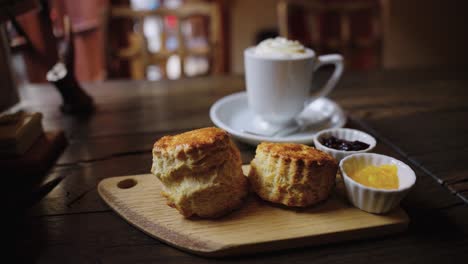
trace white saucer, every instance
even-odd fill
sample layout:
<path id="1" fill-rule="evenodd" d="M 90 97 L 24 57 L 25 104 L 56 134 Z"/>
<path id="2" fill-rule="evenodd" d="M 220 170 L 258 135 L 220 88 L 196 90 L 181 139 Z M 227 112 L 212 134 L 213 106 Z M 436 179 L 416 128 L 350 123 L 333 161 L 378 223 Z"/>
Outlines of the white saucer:
<path id="1" fill-rule="evenodd" d="M 346 118 L 340 106 L 333 101 L 327 98 L 320 98 L 315 100 L 312 105 L 305 110 L 301 115 L 302 118 L 307 119 L 314 120 L 317 114 L 324 115 L 321 113 L 326 113 L 327 118 L 316 124 L 312 124 L 302 131 L 282 137 L 266 136 L 255 135 L 244 132 L 247 130 L 252 130 L 253 126 L 254 115 L 248 107 L 246 92 L 238 92 L 222 98 L 212 105 L 210 112 L 210 118 L 215 125 L 231 134 L 235 138 L 249 144 L 256 145 L 263 141 L 274 142 L 286 142 L 306 144 L 312 144 L 316 133 L 321 130 L 331 128 L 338 128 L 343 127 L 346 122 Z"/>

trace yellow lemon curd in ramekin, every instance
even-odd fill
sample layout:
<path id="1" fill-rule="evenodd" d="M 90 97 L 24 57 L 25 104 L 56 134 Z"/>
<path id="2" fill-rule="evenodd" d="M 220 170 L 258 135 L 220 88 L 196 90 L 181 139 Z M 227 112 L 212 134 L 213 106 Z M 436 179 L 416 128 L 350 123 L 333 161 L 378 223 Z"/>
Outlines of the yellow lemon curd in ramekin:
<path id="1" fill-rule="evenodd" d="M 381 189 L 398 189 L 399 185 L 399 179 L 397 173 L 397 166 L 392 164 L 384 165 L 376 166 L 370 165 L 354 171 L 348 174 L 352 179 L 361 184 L 369 187 Z"/>

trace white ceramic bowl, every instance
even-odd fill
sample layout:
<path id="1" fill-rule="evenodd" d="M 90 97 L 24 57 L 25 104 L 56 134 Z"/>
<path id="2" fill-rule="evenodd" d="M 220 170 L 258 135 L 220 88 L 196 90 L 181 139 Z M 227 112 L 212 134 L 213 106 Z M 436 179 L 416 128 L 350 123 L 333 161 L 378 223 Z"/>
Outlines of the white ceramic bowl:
<path id="1" fill-rule="evenodd" d="M 368 134 L 364 132 L 355 129 L 343 128 L 334 128 L 330 129 L 323 130 L 317 133 L 314 138 L 314 144 L 317 149 L 325 152 L 331 155 L 339 162 L 345 157 L 352 154 L 368 152 L 372 150 L 376 146 L 376 142 L 375 138 Z M 359 140 L 360 141 L 369 144 L 369 147 L 366 149 L 358 151 L 348 151 L 338 150 L 331 148 L 327 147 L 321 143 L 321 139 L 333 136 L 340 139 L 351 141 Z"/>
<path id="2" fill-rule="evenodd" d="M 414 185 L 416 180 L 415 172 L 406 164 L 398 160 L 388 156 L 371 153 L 359 153 L 350 155 L 341 160 L 339 164 L 340 169 L 343 179 L 348 199 L 355 206 L 360 209 L 371 213 L 375 213 L 379 214 L 388 212 L 398 206 L 400 202 Z M 376 166 L 384 165 L 385 164 L 392 164 L 396 165 L 398 170 L 399 188 L 394 190 L 380 189 L 365 186 L 355 181 L 347 175 L 347 171 L 358 169 L 371 165 Z"/>

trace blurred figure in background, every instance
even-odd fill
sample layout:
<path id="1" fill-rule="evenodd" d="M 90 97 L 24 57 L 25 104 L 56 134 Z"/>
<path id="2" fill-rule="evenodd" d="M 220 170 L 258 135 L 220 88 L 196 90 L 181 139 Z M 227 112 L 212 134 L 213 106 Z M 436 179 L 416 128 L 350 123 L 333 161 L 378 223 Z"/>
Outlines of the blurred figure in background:
<path id="1" fill-rule="evenodd" d="M 105 59 L 103 49 L 98 47 L 102 47 L 103 32 L 102 27 L 102 11 L 108 4 L 108 0 L 84 0 L 80 1 L 66 0 L 40 0 L 41 8 L 28 12 L 17 17 L 16 19 L 22 32 L 16 32 L 17 38 L 24 34 L 30 43 L 20 44 L 14 51 L 16 61 L 19 55 L 24 60 L 24 64 L 17 64 L 20 68 L 15 70 L 27 73 L 19 76 L 25 76 L 29 82 L 44 82 L 46 73 L 57 60 L 56 50 L 58 42 L 59 49 L 64 36 L 63 31 L 63 17 L 66 15 L 70 17 L 71 25 L 74 34 L 75 56 L 75 66 L 77 79 L 81 81 L 88 81 L 103 80 L 105 77 Z M 15 40 L 15 32 L 11 32 L 11 38 Z M 51 30 L 54 34 L 48 34 Z"/>

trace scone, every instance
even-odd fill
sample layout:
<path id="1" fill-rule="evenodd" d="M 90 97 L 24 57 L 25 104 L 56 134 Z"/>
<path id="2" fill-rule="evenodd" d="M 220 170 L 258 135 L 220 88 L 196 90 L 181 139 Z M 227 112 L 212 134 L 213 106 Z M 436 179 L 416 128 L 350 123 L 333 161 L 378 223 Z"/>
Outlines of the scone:
<path id="1" fill-rule="evenodd" d="M 221 216 L 240 206 L 247 193 L 247 180 L 242 171 L 240 152 L 225 131 L 212 127 L 195 130 L 173 136 L 165 136 L 155 143 L 153 149 L 153 162 L 151 171 L 163 184 L 163 194 L 167 199 L 168 205 L 175 208 L 186 217 L 197 216 L 207 218 L 213 218 Z"/>
<path id="2" fill-rule="evenodd" d="M 326 153 L 305 145 L 289 143 L 264 143 L 258 144 L 255 157 L 251 162 L 251 169 L 248 177 L 253 190 L 263 199 L 275 203 L 282 204 L 288 206 L 303 207 L 315 204 L 326 199 L 334 185 L 336 175 L 338 167 L 337 162 L 333 157 Z"/>

